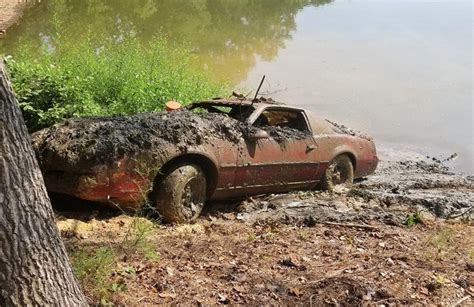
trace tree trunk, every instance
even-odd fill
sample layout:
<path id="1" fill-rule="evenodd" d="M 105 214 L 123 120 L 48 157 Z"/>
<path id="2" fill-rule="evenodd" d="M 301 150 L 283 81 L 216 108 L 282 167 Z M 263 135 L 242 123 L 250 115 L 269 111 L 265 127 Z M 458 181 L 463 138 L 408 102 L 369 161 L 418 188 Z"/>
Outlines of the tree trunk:
<path id="1" fill-rule="evenodd" d="M 30 142 L 30 138 L 6 73 L 3 61 L 0 60 L 0 306 L 27 305 L 83 306 L 87 304 L 74 276 L 66 251 L 57 229 L 50 201 L 45 188 L 43 179 Z"/>

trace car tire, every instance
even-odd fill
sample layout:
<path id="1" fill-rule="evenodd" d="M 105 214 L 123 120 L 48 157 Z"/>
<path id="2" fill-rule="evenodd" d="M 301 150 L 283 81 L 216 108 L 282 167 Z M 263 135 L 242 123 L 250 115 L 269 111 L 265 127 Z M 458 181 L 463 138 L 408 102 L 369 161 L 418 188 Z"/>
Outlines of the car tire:
<path id="1" fill-rule="evenodd" d="M 346 155 L 340 155 L 331 161 L 323 176 L 321 183 L 323 189 L 330 192 L 334 192 L 336 186 L 349 186 L 353 183 L 354 177 L 354 170 L 352 162 L 350 158 Z"/>
<path id="2" fill-rule="evenodd" d="M 201 168 L 195 165 L 182 165 L 175 168 L 167 174 L 165 178 L 159 183 L 155 198 L 156 207 L 165 222 L 172 223 L 179 223 L 192 222 L 201 214 L 206 198 L 207 185 L 205 175 Z"/>

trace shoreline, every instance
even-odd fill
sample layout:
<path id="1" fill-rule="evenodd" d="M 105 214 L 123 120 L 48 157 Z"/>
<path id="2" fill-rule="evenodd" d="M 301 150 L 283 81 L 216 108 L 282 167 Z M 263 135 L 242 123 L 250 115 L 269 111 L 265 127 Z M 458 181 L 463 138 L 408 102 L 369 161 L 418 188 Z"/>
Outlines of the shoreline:
<path id="1" fill-rule="evenodd" d="M 20 20 L 26 8 L 33 3 L 33 1 L 25 0 L 0 0 L 0 37 L 6 35 L 8 29 L 15 24 Z"/>

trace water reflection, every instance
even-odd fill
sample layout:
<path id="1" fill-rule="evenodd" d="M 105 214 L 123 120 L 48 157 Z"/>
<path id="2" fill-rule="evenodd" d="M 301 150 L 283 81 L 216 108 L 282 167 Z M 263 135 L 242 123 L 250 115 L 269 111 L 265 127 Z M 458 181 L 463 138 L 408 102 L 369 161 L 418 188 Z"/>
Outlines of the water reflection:
<path id="1" fill-rule="evenodd" d="M 114 36 L 118 38 L 125 33 L 136 33 L 140 39 L 148 40 L 159 33 L 164 33 L 175 43 L 187 45 L 197 56 L 197 64 L 204 68 L 209 68 L 217 79 L 226 79 L 233 83 L 237 83 L 246 77 L 248 70 L 254 66 L 257 58 L 271 61 L 296 29 L 295 16 L 303 8 L 309 5 L 318 6 L 331 2 L 331 0 L 241 0 L 234 1 L 222 0 L 133 0 L 118 0 L 114 1 L 100 0 L 48 0 L 39 3 L 29 11 L 19 26 L 11 31 L 4 41 L 0 41 L 3 52 L 12 52 L 20 45 L 22 40 L 35 41 L 40 45 L 42 37 L 60 30 L 63 39 L 79 40 L 87 38 L 91 33 L 104 37 Z"/>
<path id="2" fill-rule="evenodd" d="M 231 83 L 254 89 L 264 73 L 268 76 L 263 91 L 273 93 L 274 98 L 309 108 L 323 115 L 374 135 L 378 145 L 393 144 L 432 156 L 445 157 L 457 152 L 460 158 L 453 163 L 461 170 L 472 173 L 474 169 L 472 70 L 472 4 L 470 0 L 446 1 L 405 0 L 401 1 L 325 0 L 132 0 L 45 0 L 29 10 L 20 24 L 9 31 L 7 37 L 0 41 L 0 52 L 12 52 L 25 40 L 41 43 L 41 37 L 46 38 L 60 28 L 64 38 L 76 41 L 86 38 L 91 32 L 105 37 L 114 35 L 119 40 L 123 34 L 133 32 L 141 39 L 148 40 L 161 31 L 167 34 L 173 43 L 187 45 L 196 55 L 196 65 L 209 68 L 217 79 L 228 79 Z"/>

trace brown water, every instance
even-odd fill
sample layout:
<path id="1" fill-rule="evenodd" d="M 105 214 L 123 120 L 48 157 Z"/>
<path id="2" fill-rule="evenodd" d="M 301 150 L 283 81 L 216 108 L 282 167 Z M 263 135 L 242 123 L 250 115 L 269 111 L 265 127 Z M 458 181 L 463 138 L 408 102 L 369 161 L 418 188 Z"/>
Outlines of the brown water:
<path id="1" fill-rule="evenodd" d="M 147 40 L 160 33 L 166 33 L 172 42 L 188 45 L 197 56 L 196 65 L 211 71 L 214 78 L 228 80 L 237 87 L 251 89 L 256 87 L 263 73 L 268 77 L 261 91 L 282 101 L 306 107 L 327 117 L 372 134 L 382 151 L 409 150 L 425 155 L 445 157 L 457 152 L 460 158 L 450 163 L 460 170 L 470 173 L 474 172 L 473 157 L 473 77 L 472 73 L 473 29 L 472 4 L 470 0 L 446 1 L 403 0 L 399 1 L 301 0 L 192 0 L 163 1 L 143 0 L 80 0 L 43 0 L 27 12 L 20 25 L 12 28 L 0 42 L 0 53 L 12 53 L 24 41 L 37 42 L 39 47 L 56 28 L 65 33 L 63 39 L 82 40 L 91 32 L 108 36 L 134 32 L 140 39 Z"/>

